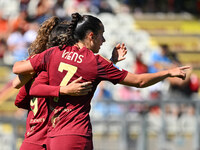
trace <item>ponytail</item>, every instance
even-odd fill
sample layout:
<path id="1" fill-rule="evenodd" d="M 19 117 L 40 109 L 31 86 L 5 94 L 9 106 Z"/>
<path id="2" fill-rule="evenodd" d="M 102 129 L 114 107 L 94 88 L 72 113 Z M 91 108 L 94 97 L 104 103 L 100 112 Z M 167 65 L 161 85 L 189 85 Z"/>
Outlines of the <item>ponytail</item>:
<path id="1" fill-rule="evenodd" d="M 59 44 L 58 45 L 61 50 L 65 49 L 67 46 L 71 46 L 75 44 L 77 41 L 78 43 L 78 40 L 75 35 L 76 25 L 77 27 L 78 22 L 79 22 L 83 19 L 81 15 L 79 13 L 76 13 L 72 14 L 72 19 L 71 21 L 67 23 L 67 27 L 68 26 L 65 34 L 60 34 L 57 38 Z"/>

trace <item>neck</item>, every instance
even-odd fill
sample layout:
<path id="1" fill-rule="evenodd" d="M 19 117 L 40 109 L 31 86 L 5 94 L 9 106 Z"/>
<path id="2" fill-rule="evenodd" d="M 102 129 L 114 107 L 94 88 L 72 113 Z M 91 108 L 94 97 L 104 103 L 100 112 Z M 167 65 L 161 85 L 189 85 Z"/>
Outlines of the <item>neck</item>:
<path id="1" fill-rule="evenodd" d="M 77 49 L 81 49 L 86 46 L 82 43 L 80 42 L 79 42 L 74 45 L 77 47 L 79 48 Z"/>

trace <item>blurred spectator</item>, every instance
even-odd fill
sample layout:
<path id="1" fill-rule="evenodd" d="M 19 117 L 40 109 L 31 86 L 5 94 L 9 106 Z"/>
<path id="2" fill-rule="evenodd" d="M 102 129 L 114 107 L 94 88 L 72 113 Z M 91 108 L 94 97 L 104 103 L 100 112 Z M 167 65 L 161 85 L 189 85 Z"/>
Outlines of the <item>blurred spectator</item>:
<path id="1" fill-rule="evenodd" d="M 67 12 L 65 6 L 65 0 L 56 0 L 56 3 L 54 4 L 52 9 L 53 11 L 52 15 L 54 16 L 58 16 L 59 18 L 63 20 L 68 18 L 70 16 L 67 16 Z"/>
<path id="2" fill-rule="evenodd" d="M 199 87 L 199 81 L 198 76 L 194 73 L 193 72 L 192 68 L 188 70 L 187 73 L 186 79 L 184 80 L 179 79 L 175 80 L 171 78 L 168 79 L 168 80 L 170 84 L 170 89 L 169 93 L 170 92 L 172 97 L 175 97 L 182 98 L 180 97 L 187 98 L 191 97 L 194 93 L 198 93 Z M 173 67 L 179 66 L 181 65 L 180 61 L 176 60 L 178 59 L 176 58 L 172 60 L 174 62 L 172 66 Z"/>
<path id="3" fill-rule="evenodd" d="M 198 17 L 200 17 L 199 13 L 200 15 L 200 0 L 197 0 L 196 7 L 197 5 L 197 11 Z"/>
<path id="4" fill-rule="evenodd" d="M 4 56 L 4 52 L 5 53 L 7 49 L 7 45 L 5 40 L 4 39 L 0 39 L 0 58 L 1 60 Z"/>
<path id="5" fill-rule="evenodd" d="M 72 1 L 67 1 L 67 9 L 66 7 L 67 11 L 67 14 L 71 14 L 78 11 L 78 12 L 83 13 L 90 12 L 91 1 L 89 0 L 74 0 Z"/>
<path id="6" fill-rule="evenodd" d="M 91 0 L 91 6 L 90 11 L 96 13 L 96 14 L 103 13 L 114 13 L 113 9 L 112 8 L 108 2 L 107 0 Z"/>
<path id="7" fill-rule="evenodd" d="M 32 22 L 30 23 L 26 26 L 26 27 L 24 35 L 24 39 L 26 43 L 26 46 L 29 47 L 30 45 L 35 39 L 37 35 L 37 32 L 39 28 L 39 24 L 36 22 Z"/>
<path id="8" fill-rule="evenodd" d="M 28 15 L 26 10 L 21 10 L 23 11 L 20 11 L 19 15 L 14 18 L 10 21 L 11 25 L 11 32 L 14 32 L 21 28 L 21 29 L 25 28 L 23 27 L 28 25 L 28 23 L 26 19 L 27 19 Z"/>
<path id="9" fill-rule="evenodd" d="M 168 82 L 169 80 L 170 88 L 170 92 L 172 97 L 190 97 L 193 93 L 197 93 L 198 92 L 199 84 L 198 78 L 196 74 L 194 74 L 192 68 L 187 71 L 186 79 L 185 80 L 179 79 L 175 80 L 171 78 L 167 79 Z M 172 52 L 169 52 L 168 55 L 169 60 L 170 58 L 171 63 L 170 67 L 173 67 L 182 66 L 182 64 L 179 60 L 176 53 Z"/>
<path id="10" fill-rule="evenodd" d="M 35 39 L 39 25 L 40 24 L 35 23 L 31 23 L 25 22 L 27 23 L 23 25 L 21 24 L 23 21 L 17 26 L 14 26 L 17 28 L 14 28 L 13 32 L 8 36 L 7 43 L 8 49 L 5 53 L 4 63 L 8 65 L 12 65 L 14 62 L 22 60 L 27 58 L 28 54 L 27 50 L 31 42 Z"/>
<path id="11" fill-rule="evenodd" d="M 169 45 L 163 44 L 161 46 L 160 44 L 160 49 L 157 49 L 160 51 L 153 51 L 151 55 L 150 56 L 150 63 L 148 67 L 148 72 L 150 73 L 154 73 L 162 70 L 167 69 L 171 67 L 172 63 L 171 58 L 170 60 L 169 56 L 171 53 L 168 46 Z M 157 99 L 161 98 L 162 95 L 165 90 L 166 90 L 167 86 L 165 81 L 163 81 L 149 87 L 148 88 L 150 92 L 150 98 L 153 99 Z"/>
<path id="12" fill-rule="evenodd" d="M 12 65 L 14 62 L 22 60 L 27 58 L 28 54 L 27 53 L 27 48 L 28 48 L 26 44 L 26 42 L 23 36 L 24 36 L 25 31 L 23 30 L 25 29 L 20 27 L 15 30 L 15 31 L 10 34 L 7 40 L 8 50 L 6 53 L 5 57 L 8 57 L 6 58 L 5 59 L 5 63 L 8 65 Z"/>
<path id="13" fill-rule="evenodd" d="M 0 11 L 0 39 L 6 39 L 10 31 L 9 23 L 7 18 L 4 17 L 6 16 L 4 16 L 2 11 Z"/>
<path id="14" fill-rule="evenodd" d="M 20 11 L 27 11 L 28 9 L 28 5 L 30 1 L 31 0 L 20 0 Z"/>
<path id="15" fill-rule="evenodd" d="M 190 77 L 189 87 L 191 92 L 194 93 L 198 93 L 199 88 L 200 84 L 199 86 L 199 81 L 198 76 L 194 73 L 192 73 Z"/>
<path id="16" fill-rule="evenodd" d="M 121 114 L 121 110 L 120 106 L 116 104 L 111 101 L 113 99 L 111 90 L 109 90 L 108 85 L 109 87 L 109 82 L 107 85 L 107 83 L 102 81 L 98 86 L 93 98 L 92 103 L 93 106 L 92 107 L 94 110 L 93 115 L 95 115 L 95 117 L 109 117 L 109 115 L 113 115 L 114 116 L 119 115 Z M 101 101 L 104 100 L 104 102 Z"/>
<path id="17" fill-rule="evenodd" d="M 135 64 L 133 69 L 134 71 L 134 73 L 138 74 L 147 73 L 148 71 L 148 66 L 143 62 L 142 57 L 142 53 L 139 53 L 136 57 L 136 59 Z"/>
<path id="18" fill-rule="evenodd" d="M 39 0 L 39 1 L 36 8 L 36 13 L 34 17 L 35 17 L 35 21 L 39 23 L 40 24 L 44 22 L 45 20 L 49 18 L 51 14 L 50 15 L 51 10 L 51 6 L 52 8 L 50 0 Z"/>
<path id="19" fill-rule="evenodd" d="M 151 64 L 150 64 L 148 68 L 148 72 L 153 73 L 169 68 L 169 66 L 170 66 L 172 62 L 169 57 L 170 53 L 168 45 L 162 44 L 164 45 L 160 45 L 160 51 L 153 51 L 150 57 Z"/>

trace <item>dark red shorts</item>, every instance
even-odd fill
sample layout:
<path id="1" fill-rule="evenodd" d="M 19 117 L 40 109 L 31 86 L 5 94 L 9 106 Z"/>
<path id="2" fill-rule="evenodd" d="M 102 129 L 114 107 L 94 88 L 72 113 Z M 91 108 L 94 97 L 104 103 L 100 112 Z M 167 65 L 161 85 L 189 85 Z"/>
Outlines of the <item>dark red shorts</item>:
<path id="1" fill-rule="evenodd" d="M 23 142 L 20 148 L 20 150 L 46 150 L 46 145 L 40 145 L 26 142 Z"/>
<path id="2" fill-rule="evenodd" d="M 83 136 L 79 135 L 67 135 L 63 136 L 59 136 L 50 138 L 47 139 L 47 150 L 93 150 L 93 146 L 92 137 Z"/>

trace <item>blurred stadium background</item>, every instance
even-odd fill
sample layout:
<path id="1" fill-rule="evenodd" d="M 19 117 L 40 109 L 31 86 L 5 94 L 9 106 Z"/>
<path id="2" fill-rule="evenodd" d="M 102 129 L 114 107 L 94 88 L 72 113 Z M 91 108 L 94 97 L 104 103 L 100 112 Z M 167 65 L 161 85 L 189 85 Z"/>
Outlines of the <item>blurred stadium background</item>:
<path id="1" fill-rule="evenodd" d="M 39 26 L 43 21 L 55 14 L 63 19 L 68 19 L 71 13 L 75 11 L 82 13 L 90 13 L 100 18 L 105 26 L 105 37 L 106 41 L 102 47 L 100 53 L 110 59 L 112 48 L 119 42 L 124 42 L 128 49 L 126 60 L 117 64 L 120 67 L 134 73 L 141 73 L 157 71 L 161 69 L 179 65 L 191 65 L 192 69 L 188 73 L 188 78 L 184 81 L 168 79 L 153 86 L 143 89 L 130 88 L 119 85 L 115 86 L 106 82 L 102 82 L 99 86 L 92 102 L 92 106 L 91 117 L 93 125 L 94 139 L 94 146 L 95 150 L 200 150 L 200 100 L 199 96 L 200 62 L 200 0 L 0 0 L 0 150 L 18 150 L 22 141 L 25 131 L 26 111 L 18 108 L 14 106 L 14 101 L 18 90 L 12 88 L 12 80 L 15 76 L 12 72 L 12 66 L 16 61 L 25 59 L 28 55 L 26 50 L 34 39 Z M 166 63 L 161 59 L 154 59 L 154 53 L 170 60 Z M 163 47 L 168 48 L 166 55 L 160 55 Z"/>

